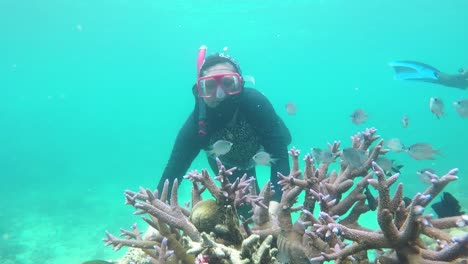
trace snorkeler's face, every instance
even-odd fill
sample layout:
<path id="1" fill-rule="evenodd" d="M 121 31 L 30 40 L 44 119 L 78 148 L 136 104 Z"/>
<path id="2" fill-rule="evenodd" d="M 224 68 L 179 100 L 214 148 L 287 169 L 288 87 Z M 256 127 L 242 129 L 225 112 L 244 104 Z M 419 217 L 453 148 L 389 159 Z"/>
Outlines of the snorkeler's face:
<path id="1" fill-rule="evenodd" d="M 208 107 L 213 108 L 217 106 L 229 96 L 240 93 L 241 89 L 242 81 L 241 77 L 239 76 L 232 65 L 228 63 L 221 63 L 213 66 L 207 69 L 203 73 L 203 77 L 199 78 L 199 82 L 205 80 L 210 76 L 214 76 L 213 80 L 215 81 L 216 87 L 210 95 L 211 96 L 201 96 Z M 233 83 L 229 82 L 230 85 L 237 85 L 238 88 L 233 92 L 232 87 L 227 84 L 227 80 L 224 84 L 224 79 L 229 79 Z M 200 84 L 198 84 L 198 89 L 201 89 Z M 235 81 L 238 84 L 234 84 Z M 225 78 L 222 77 L 225 76 Z"/>

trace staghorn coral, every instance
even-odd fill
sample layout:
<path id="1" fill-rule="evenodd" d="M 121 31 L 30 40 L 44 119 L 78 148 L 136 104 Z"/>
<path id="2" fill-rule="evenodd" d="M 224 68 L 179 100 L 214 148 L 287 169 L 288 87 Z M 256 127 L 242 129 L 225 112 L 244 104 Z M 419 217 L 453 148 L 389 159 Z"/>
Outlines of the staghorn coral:
<path id="1" fill-rule="evenodd" d="M 236 208 L 243 203 L 262 204 L 261 199 L 256 195 L 249 194 L 253 180 L 245 175 L 233 183 L 229 182 L 228 177 L 235 168 L 227 170 L 218 159 L 219 174 L 214 178 L 219 181 L 219 187 L 205 169 L 200 173 L 192 171 L 185 177 L 193 182 L 192 195 L 192 211 L 178 205 L 178 182 L 174 181 L 170 202 L 167 202 L 167 181 L 160 197 L 157 191 L 153 192 L 147 189 L 140 188 L 140 192 L 125 191 L 126 203 L 131 205 L 138 209 L 134 214 L 148 214 L 150 218 L 142 217 L 154 230 L 142 237 L 136 225 L 132 226 L 132 231 L 121 230 L 124 239 L 118 238 L 107 231 L 106 245 L 112 245 L 117 250 L 124 246 L 141 248 L 151 259 L 152 263 L 205 263 L 209 261 L 213 263 L 274 263 L 276 250 L 271 247 L 273 236 L 268 236 L 260 240 L 260 236 L 252 234 L 248 235 L 241 229 Z M 215 200 L 202 200 L 201 195 L 204 190 L 208 190 Z"/>
<path id="2" fill-rule="evenodd" d="M 305 166 L 302 172 L 299 167 L 300 150 L 291 148 L 292 168 L 288 175 L 278 174 L 279 182 L 283 187 L 283 194 L 278 211 L 271 211 L 270 202 L 273 192 L 270 181 L 266 183 L 258 195 L 252 185 L 254 179 L 244 176 L 231 183 L 227 178 L 236 168 L 226 169 L 218 159 L 219 174 L 213 179 L 206 170 L 189 172 L 186 178 L 192 181 L 192 206 L 179 206 L 177 193 L 178 181 L 174 182 L 170 200 L 167 200 L 167 182 L 162 194 L 141 188 L 139 192 L 125 191 L 126 202 L 137 209 L 136 214 L 146 214 L 143 218 L 151 227 L 143 237 L 134 224 L 131 231 L 122 230 L 123 238 L 118 238 L 107 232 L 106 245 L 113 245 L 116 250 L 124 246 L 143 249 L 151 263 L 319 263 L 332 260 L 336 263 L 369 263 L 368 250 L 377 250 L 376 263 L 467 263 L 468 235 L 462 232 L 457 238 L 447 230 L 464 226 L 468 223 L 468 215 L 434 219 L 430 215 L 424 215 L 424 209 L 449 183 L 457 179 L 458 170 L 454 169 L 441 176 L 426 172 L 432 183 L 424 192 L 416 194 L 407 206 L 403 201 L 403 184 L 399 182 L 393 195 L 390 195 L 390 187 L 398 181 L 399 174 L 388 177 L 375 161 L 381 155 L 385 155 L 388 150 L 382 148 L 383 141 L 376 134 L 376 129 L 370 128 L 351 137 L 351 147 L 368 152 L 365 160 L 357 166 L 341 161 L 339 171 L 330 170 L 330 163 L 322 163 L 317 166 L 309 153 L 304 158 Z M 359 217 L 375 206 L 377 210 L 377 219 L 380 229 L 371 230 L 358 224 Z M 239 218 L 236 209 L 244 203 L 251 203 L 253 216 L 249 219 Z M 335 159 L 341 158 L 340 142 L 335 142 L 328 147 Z M 378 198 L 370 197 L 363 192 L 369 185 L 378 191 Z M 214 199 L 202 199 L 201 195 L 207 189 Z M 294 218 L 294 212 L 299 212 L 299 216 Z M 305 198 L 300 201 L 300 194 Z"/>

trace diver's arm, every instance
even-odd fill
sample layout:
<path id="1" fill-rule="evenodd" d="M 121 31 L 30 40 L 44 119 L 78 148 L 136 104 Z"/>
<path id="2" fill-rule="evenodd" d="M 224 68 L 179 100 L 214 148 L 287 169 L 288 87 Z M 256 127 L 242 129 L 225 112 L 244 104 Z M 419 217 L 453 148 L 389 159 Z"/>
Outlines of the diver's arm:
<path id="1" fill-rule="evenodd" d="M 166 179 L 169 179 L 169 195 L 171 192 L 173 183 L 175 179 L 178 179 L 179 184 L 193 161 L 200 151 L 200 144 L 198 139 L 197 130 L 194 119 L 194 115 L 193 111 L 179 132 L 176 139 L 168 162 L 158 185 L 157 190 L 161 193 Z"/>
<path id="2" fill-rule="evenodd" d="M 249 88 L 246 92 L 245 107 L 247 111 L 247 117 L 258 133 L 260 139 L 260 143 L 264 148 L 265 151 L 270 154 L 273 159 L 277 160 L 271 164 L 271 170 L 270 181 L 272 182 L 275 192 L 273 200 L 280 201 L 282 195 L 281 186 L 277 183 L 278 181 L 277 173 L 279 172 L 284 175 L 288 175 L 290 171 L 288 152 L 288 145 L 291 141 L 291 137 L 289 131 L 276 113 L 273 107 L 269 101 L 264 95 L 257 91 Z"/>

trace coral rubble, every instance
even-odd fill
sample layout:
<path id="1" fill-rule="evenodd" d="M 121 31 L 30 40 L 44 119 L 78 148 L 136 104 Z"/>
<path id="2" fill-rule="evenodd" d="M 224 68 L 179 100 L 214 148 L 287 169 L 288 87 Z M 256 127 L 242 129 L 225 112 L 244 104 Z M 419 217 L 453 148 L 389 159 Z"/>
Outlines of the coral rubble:
<path id="1" fill-rule="evenodd" d="M 323 263 L 327 261 L 338 263 L 444 263 L 468 263 L 468 234 L 463 232 L 455 237 L 446 230 L 464 227 L 468 222 L 468 215 L 432 219 L 431 215 L 424 214 L 424 208 L 451 182 L 457 180 L 458 169 L 454 169 L 441 176 L 426 172 L 432 183 L 424 192 L 416 194 L 410 202 L 404 203 L 403 184 L 399 183 L 391 197 L 390 187 L 398 181 L 399 173 L 387 177 L 384 171 L 375 161 L 380 155 L 385 155 L 388 150 L 382 148 L 383 141 L 376 134 L 376 129 L 370 128 L 351 137 L 351 147 L 366 153 L 365 159 L 358 164 L 344 161 L 339 141 L 328 146 L 335 160 L 341 157 L 340 171 L 331 170 L 329 162 L 316 165 L 311 155 L 304 156 L 305 167 L 301 170 L 299 166 L 300 151 L 291 148 L 292 168 L 289 175 L 277 175 L 284 192 L 278 210 L 270 210 L 270 201 L 273 194 L 271 183 L 267 182 L 258 195 L 253 184 L 254 179 L 245 175 L 234 182 L 227 180 L 235 168 L 226 169 L 218 159 L 219 174 L 212 178 L 206 170 L 189 172 L 185 177 L 193 184 L 191 206 L 178 204 L 178 182 L 174 181 L 171 197 L 167 197 L 169 182 L 161 193 L 142 188 L 137 192 L 125 191 L 126 202 L 138 210 L 134 214 L 141 214 L 150 227 L 143 236 L 135 224 L 131 230 L 121 230 L 123 238 L 118 238 L 107 231 L 106 245 L 111 245 L 117 250 L 124 246 L 141 249 L 146 255 L 148 263 L 260 263 Z M 358 223 L 359 218 L 368 211 L 376 209 L 379 229 L 372 230 Z M 248 219 L 238 216 L 236 208 L 245 203 L 252 205 L 252 217 Z M 213 199 L 202 199 L 201 194 L 208 190 Z M 374 197 L 370 194 L 368 185 L 377 190 L 378 196 Z M 378 254 L 370 261 L 368 252 L 373 250 Z"/>

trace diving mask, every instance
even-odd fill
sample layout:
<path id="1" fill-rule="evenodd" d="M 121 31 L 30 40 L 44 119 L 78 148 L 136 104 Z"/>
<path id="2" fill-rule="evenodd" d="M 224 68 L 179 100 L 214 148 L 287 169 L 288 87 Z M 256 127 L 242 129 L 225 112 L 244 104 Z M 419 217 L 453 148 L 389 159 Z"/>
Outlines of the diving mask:
<path id="1" fill-rule="evenodd" d="M 221 91 L 229 95 L 233 95 L 241 93 L 243 81 L 241 76 L 237 73 L 224 73 L 216 74 L 200 77 L 197 79 L 197 83 L 198 95 L 203 98 L 210 98 L 216 95 L 219 97 Z"/>

